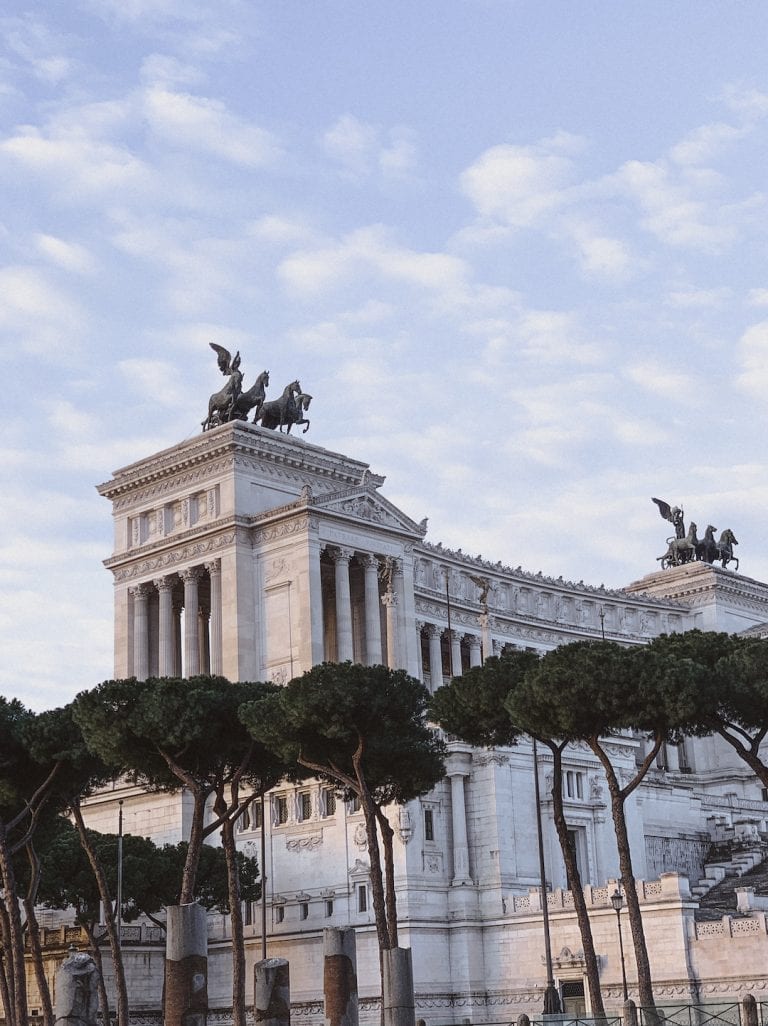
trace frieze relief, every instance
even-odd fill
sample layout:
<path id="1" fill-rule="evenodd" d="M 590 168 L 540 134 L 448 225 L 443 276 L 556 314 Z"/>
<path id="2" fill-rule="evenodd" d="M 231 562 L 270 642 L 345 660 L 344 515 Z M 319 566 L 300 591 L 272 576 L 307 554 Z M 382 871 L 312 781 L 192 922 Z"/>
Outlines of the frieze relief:
<path id="1" fill-rule="evenodd" d="M 113 571 L 115 582 L 120 582 L 150 575 L 165 568 L 183 564 L 230 546 L 235 542 L 236 535 L 233 531 L 231 534 L 219 535 L 207 541 L 201 541 L 195 544 L 183 546 L 161 554 L 154 558 L 147 558 L 131 566 Z M 107 560 L 104 565 L 109 565 Z"/>
<path id="2" fill-rule="evenodd" d="M 318 834 L 313 834 L 290 838 L 286 838 L 286 850 L 295 853 L 302 851 L 316 851 L 323 843 L 322 831 Z"/>
<path id="3" fill-rule="evenodd" d="M 269 542 L 307 532 L 312 527 L 317 525 L 317 521 L 305 514 L 287 521 L 260 528 L 253 528 L 253 537 L 255 541 L 260 543 Z"/>
<path id="4" fill-rule="evenodd" d="M 158 481 L 135 492 L 131 492 L 113 500 L 113 509 L 115 513 L 134 508 L 155 499 L 160 496 L 166 496 L 171 492 L 177 492 L 220 475 L 232 467 L 233 461 L 231 456 L 210 464 L 206 464 L 182 474 L 178 474 L 162 481 Z"/>

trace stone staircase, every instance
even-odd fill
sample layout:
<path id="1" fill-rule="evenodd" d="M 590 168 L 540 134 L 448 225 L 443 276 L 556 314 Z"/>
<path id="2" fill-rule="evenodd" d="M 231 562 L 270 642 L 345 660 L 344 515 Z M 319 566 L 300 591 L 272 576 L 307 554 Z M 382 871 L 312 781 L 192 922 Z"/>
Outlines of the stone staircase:
<path id="1" fill-rule="evenodd" d="M 733 914 L 737 909 L 736 888 L 751 887 L 755 894 L 768 895 L 768 835 L 759 829 L 755 821 L 743 821 L 730 826 L 718 824 L 713 831 L 714 837 L 712 847 L 704 866 L 704 876 L 691 887 L 691 894 L 699 900 L 697 919 L 718 918 L 725 914 Z"/>

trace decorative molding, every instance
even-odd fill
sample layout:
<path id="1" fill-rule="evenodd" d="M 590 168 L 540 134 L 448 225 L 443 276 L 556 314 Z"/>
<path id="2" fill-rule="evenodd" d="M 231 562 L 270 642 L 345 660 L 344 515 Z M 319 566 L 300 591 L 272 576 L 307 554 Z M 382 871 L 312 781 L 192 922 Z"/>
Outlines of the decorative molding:
<path id="1" fill-rule="evenodd" d="M 313 525 L 312 519 L 305 512 L 300 515 L 292 517 L 291 519 L 260 528 L 253 528 L 253 538 L 255 542 L 262 543 L 269 542 L 279 539 L 294 536 L 308 531 Z"/>
<path id="2" fill-rule="evenodd" d="M 130 566 L 119 569 L 113 570 L 114 579 L 116 583 L 157 574 L 157 571 L 187 563 L 192 560 L 202 561 L 209 554 L 231 546 L 235 542 L 236 532 L 230 534 L 218 535 L 214 537 L 167 551 L 153 558 L 146 558 Z"/>
<path id="3" fill-rule="evenodd" d="M 286 849 L 291 852 L 309 851 L 313 851 L 322 846 L 323 842 L 322 830 L 319 834 L 310 834 L 297 837 L 286 837 Z"/>

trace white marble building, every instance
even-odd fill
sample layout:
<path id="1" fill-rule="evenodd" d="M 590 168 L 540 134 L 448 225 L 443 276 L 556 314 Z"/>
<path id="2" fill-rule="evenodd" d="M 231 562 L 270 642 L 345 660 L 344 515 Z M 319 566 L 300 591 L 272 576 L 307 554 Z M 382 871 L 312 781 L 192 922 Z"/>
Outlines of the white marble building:
<path id="1" fill-rule="evenodd" d="M 106 563 L 115 582 L 115 677 L 218 672 L 232 679 L 285 681 L 327 658 L 407 668 L 431 689 L 508 645 L 543 650 L 577 639 L 600 637 L 636 645 L 659 633 L 701 628 L 742 631 L 768 623 L 768 585 L 700 563 L 656 573 L 617 591 L 550 578 L 482 560 L 428 541 L 426 529 L 384 498 L 381 478 L 363 462 L 239 421 L 210 431 L 120 470 L 98 491 L 113 504 L 116 546 Z M 426 797 L 394 811 L 401 942 L 413 948 L 418 1015 L 433 1023 L 510 1021 L 521 1011 L 537 1013 L 545 980 L 530 748 L 483 751 L 452 742 L 445 781 Z M 708 739 L 668 747 L 630 803 L 631 836 L 659 1001 L 706 999 L 709 990 L 768 989 L 768 934 L 763 910 L 728 922 L 697 922 L 689 885 L 698 884 L 712 839 L 741 833 L 753 840 L 753 862 L 766 834 L 768 808 L 757 780 L 720 745 Z M 295 1014 L 320 1021 L 322 927 L 352 924 L 357 928 L 362 1013 L 373 1016 L 378 970 L 362 816 L 320 784 L 275 789 L 267 810 L 268 954 L 290 957 Z M 566 757 L 567 812 L 583 877 L 587 880 L 607 1005 L 621 1003 L 616 918 L 609 901 L 618 868 L 603 771 L 588 749 L 573 746 Z M 571 1009 L 583 1004 L 583 959 L 548 800 L 543 801 L 556 979 Z M 185 803 L 118 787 L 90 801 L 90 824 L 114 830 L 116 798 L 124 798 L 126 830 L 164 841 L 182 838 L 188 821 Z M 226 922 L 211 918 L 211 1000 L 224 1008 L 228 999 Z M 160 949 L 139 958 L 142 1002 L 148 1008 L 159 1007 Z M 635 767 L 643 741 L 626 735 L 612 749 L 618 766 Z M 261 828 L 256 809 L 238 833 L 243 846 L 257 848 Z M 248 909 L 251 960 L 261 957 L 260 917 Z M 633 987 L 632 953 L 627 929 L 628 976 Z M 550 767 L 541 759 L 542 794 Z"/>

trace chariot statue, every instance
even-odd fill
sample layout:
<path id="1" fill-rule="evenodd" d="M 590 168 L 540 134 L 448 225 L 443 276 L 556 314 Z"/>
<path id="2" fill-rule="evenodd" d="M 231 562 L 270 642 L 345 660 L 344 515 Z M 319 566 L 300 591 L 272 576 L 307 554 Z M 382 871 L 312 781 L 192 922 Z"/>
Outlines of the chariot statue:
<path id="1" fill-rule="evenodd" d="M 240 368 L 241 360 L 239 350 L 233 358 L 227 349 L 214 343 L 208 343 L 217 355 L 218 368 L 227 379 L 223 388 L 209 397 L 207 417 L 202 421 L 202 430 L 205 431 L 235 420 L 247 421 L 251 411 L 255 410 L 252 422 L 266 428 L 290 431 L 293 425 L 304 425 L 305 434 L 311 423 L 306 415 L 313 396 L 302 391 L 299 381 L 295 380 L 287 385 L 279 399 L 266 402 L 266 389 L 269 385 L 269 371 L 263 370 L 249 390 L 242 389 L 243 374 Z"/>
<path id="2" fill-rule="evenodd" d="M 652 498 L 657 507 L 662 518 L 672 523 L 675 529 L 675 536 L 667 538 L 667 551 L 656 559 L 663 569 L 682 565 L 696 560 L 705 562 L 711 565 L 719 560 L 723 569 L 727 568 L 729 562 L 734 562 L 738 572 L 739 562 L 733 553 L 733 546 L 738 544 L 732 529 L 725 529 L 717 540 L 714 538 L 717 528 L 709 523 L 702 540 L 697 537 L 697 525 L 692 520 L 686 533 L 683 508 L 676 506 L 671 506 L 663 500 Z"/>

